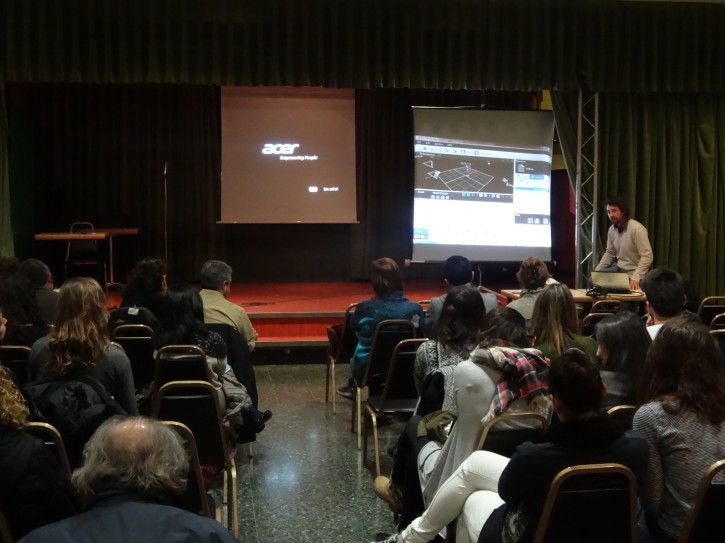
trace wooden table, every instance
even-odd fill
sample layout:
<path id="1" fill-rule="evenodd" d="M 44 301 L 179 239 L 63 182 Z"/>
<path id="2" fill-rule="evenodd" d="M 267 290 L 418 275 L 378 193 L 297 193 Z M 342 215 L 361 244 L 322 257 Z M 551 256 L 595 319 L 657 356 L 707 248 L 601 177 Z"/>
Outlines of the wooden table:
<path id="1" fill-rule="evenodd" d="M 113 237 L 121 235 L 138 235 L 139 228 L 99 228 L 90 233 L 64 232 L 38 233 L 34 237 L 35 240 L 44 241 L 65 241 L 88 240 L 108 240 L 109 253 L 108 256 L 109 280 L 109 284 L 114 284 L 113 243 Z"/>
<path id="2" fill-rule="evenodd" d="M 600 297 L 596 298 L 586 295 L 586 289 L 571 289 L 572 295 L 576 303 L 592 303 L 601 300 L 615 300 L 631 302 L 642 302 L 646 300 L 646 298 L 643 292 L 636 292 L 629 294 L 610 294 L 605 297 Z M 520 289 L 512 289 L 510 290 L 501 290 L 501 294 L 510 300 L 517 300 L 520 296 Z"/>

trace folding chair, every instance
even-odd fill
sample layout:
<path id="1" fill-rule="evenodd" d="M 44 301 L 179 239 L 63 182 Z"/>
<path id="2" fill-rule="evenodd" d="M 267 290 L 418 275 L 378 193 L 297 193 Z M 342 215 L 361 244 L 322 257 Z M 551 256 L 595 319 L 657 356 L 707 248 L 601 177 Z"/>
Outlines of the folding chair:
<path id="1" fill-rule="evenodd" d="M 580 334 L 585 336 L 589 336 L 593 335 L 596 324 L 605 318 L 609 317 L 613 314 L 611 312 L 605 313 L 591 313 L 586 315 L 582 321 Z"/>
<path id="2" fill-rule="evenodd" d="M 709 326 L 715 316 L 725 312 L 725 296 L 715 295 L 705 297 L 700 304 L 697 313 L 700 318 L 705 325 Z"/>
<path id="3" fill-rule="evenodd" d="M 210 382 L 199 380 L 190 381 L 174 381 L 163 384 L 155 396 L 152 409 L 152 416 L 160 420 L 181 422 L 188 427 L 195 438 L 200 464 L 216 467 L 223 470 L 224 478 L 224 498 L 227 504 L 227 527 L 230 528 L 235 538 L 239 539 L 239 523 L 237 501 L 237 482 L 235 461 L 236 449 L 230 441 L 228 434 L 223 425 L 223 412 L 217 395 L 217 391 Z"/>
<path id="4" fill-rule="evenodd" d="M 352 410 L 352 418 L 351 423 L 353 432 L 357 433 L 357 444 L 358 450 L 362 449 L 362 403 L 364 394 L 377 395 L 382 391 L 387 377 L 392 355 L 396 345 L 403 340 L 415 338 L 416 330 L 412 322 L 406 319 L 388 319 L 378 323 L 374 332 L 370 354 L 362 383 L 356 383 L 355 394 Z"/>
<path id="5" fill-rule="evenodd" d="M 202 349 L 194 345 L 171 345 L 160 348 L 157 353 L 154 370 L 154 388 L 158 389 L 166 383 L 172 381 L 180 381 L 197 380 L 210 381 L 211 377 L 205 354 Z"/>
<path id="6" fill-rule="evenodd" d="M 104 288 L 108 282 L 106 264 L 104 259 L 99 257 L 98 240 L 69 240 L 67 246 L 65 262 L 65 268 L 66 278 L 71 277 L 69 270 L 73 267 L 92 267 L 96 269 L 100 266 L 103 272 L 102 285 Z M 71 223 L 70 230 L 71 233 L 95 233 L 94 224 L 86 221 L 79 221 Z"/>
<path id="7" fill-rule="evenodd" d="M 335 371 L 335 364 L 344 361 L 349 361 L 353 355 L 357 344 L 357 338 L 350 324 L 354 312 L 357 307 L 357 303 L 352 303 L 346 309 L 341 332 L 337 340 L 336 348 L 332 349 L 335 352 L 328 352 L 326 374 L 325 403 L 332 402 L 332 413 L 336 415 L 336 394 Z"/>
<path id="8" fill-rule="evenodd" d="M 504 413 L 495 417 L 482 425 L 476 445 L 476 450 L 487 450 L 510 458 L 517 446 L 527 441 L 539 441 L 548 427 L 548 420 L 539 413 L 525 411 L 521 412 Z M 516 427 L 510 428 L 511 423 L 515 423 Z"/>
<path id="9" fill-rule="evenodd" d="M 622 302 L 619 300 L 597 300 L 591 305 L 590 313 L 617 313 L 622 307 Z"/>
<path id="10" fill-rule="evenodd" d="M 609 408 L 606 412 L 610 419 L 618 423 L 623 429 L 632 429 L 633 418 L 637 408 L 633 405 L 617 405 Z"/>
<path id="11" fill-rule="evenodd" d="M 416 338 L 403 340 L 396 345 L 392 355 L 385 384 L 381 394 L 368 396 L 365 403 L 365 415 L 363 430 L 363 464 L 367 461 L 367 448 L 368 428 L 372 426 L 375 461 L 376 476 L 380 476 L 380 456 L 377 417 L 381 414 L 410 416 L 414 413 L 418 399 L 418 394 L 414 382 L 413 373 L 417 349 L 427 338 Z"/>
<path id="12" fill-rule="evenodd" d="M 153 330 L 149 326 L 141 324 L 124 324 L 116 327 L 113 331 L 112 340 L 121 346 L 129 359 L 133 376 L 136 391 L 147 389 L 154 378 L 155 363 L 154 358 L 154 348 L 152 340 Z"/>
<path id="13" fill-rule="evenodd" d="M 60 468 L 69 478 L 71 475 L 71 470 L 63 440 L 59 431 L 51 424 L 40 422 L 30 422 L 26 424 L 25 429 L 28 433 L 43 441 L 46 447 L 56 459 Z"/>
<path id="14" fill-rule="evenodd" d="M 725 329 L 716 329 L 708 331 L 714 338 L 718 344 L 720 348 L 721 352 L 725 357 Z"/>
<path id="15" fill-rule="evenodd" d="M 551 484 L 534 534 L 533 543 L 572 541 L 586 541 L 592 543 L 607 543 L 611 542 L 632 543 L 635 539 L 637 487 L 635 476 L 629 468 L 620 464 L 591 464 L 568 467 L 558 473 Z"/>
<path id="16" fill-rule="evenodd" d="M 30 378 L 29 357 L 31 350 L 29 347 L 21 345 L 4 345 L 0 347 L 0 363 L 9 369 L 17 386 L 22 386 L 29 382 Z"/>
<path id="17" fill-rule="evenodd" d="M 209 507 L 211 497 L 206 493 L 195 438 L 190 428 L 181 422 L 173 421 L 160 421 L 165 425 L 169 427 L 179 435 L 189 458 L 189 471 L 187 477 L 187 483 L 185 491 L 185 504 L 192 511 L 203 516 L 214 518 Z"/>
<path id="18" fill-rule="evenodd" d="M 725 478 L 719 483 L 714 482 L 715 477 L 725 471 L 725 458 L 711 465 L 701 480 L 693 505 L 686 519 L 679 537 L 676 543 L 693 543 L 718 540 L 725 535 L 725 530 L 722 519 L 722 514 L 725 509 Z"/>
<path id="19" fill-rule="evenodd" d="M 725 312 L 717 315 L 711 320 L 710 325 L 710 330 L 720 330 L 725 329 Z"/>

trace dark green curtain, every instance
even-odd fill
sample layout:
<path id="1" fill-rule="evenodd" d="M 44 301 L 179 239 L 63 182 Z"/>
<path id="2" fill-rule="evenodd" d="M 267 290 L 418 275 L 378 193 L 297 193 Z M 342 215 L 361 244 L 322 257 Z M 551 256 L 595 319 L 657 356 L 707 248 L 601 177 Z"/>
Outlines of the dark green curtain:
<path id="1" fill-rule="evenodd" d="M 10 182 L 9 174 L 8 139 L 8 126 L 5 102 L 5 88 L 0 81 L 0 257 L 14 255 L 13 235 L 11 221 Z"/>
<path id="2" fill-rule="evenodd" d="M 575 90 L 582 87 L 603 91 L 718 91 L 725 88 L 725 31 L 725 5 L 692 3 L 629 2 L 613 0 L 347 0 L 35 0 L 0 0 L 0 81 L 223 84 L 234 85 L 303 85 L 357 88 L 497 89 L 506 90 Z"/>
<path id="3" fill-rule="evenodd" d="M 171 271 L 199 269 L 198 255 L 213 254 L 219 202 L 218 88 L 182 85 L 65 85 L 35 84 L 23 86 L 17 94 L 25 93 L 24 102 L 33 123 L 35 204 L 35 231 L 63 230 L 76 220 L 89 220 L 97 226 L 137 226 L 142 230 L 137 238 L 117 238 L 115 245 L 118 258 L 116 269 L 128 269 L 129 259 L 151 255 L 163 256 L 163 168 L 168 164 L 169 240 L 169 266 Z M 53 252 L 57 245 L 49 242 L 35 242 L 37 253 L 58 257 Z"/>
<path id="4" fill-rule="evenodd" d="M 602 199 L 611 194 L 621 194 L 631 201 L 633 216 L 648 227 L 655 258 L 655 265 L 674 268 L 695 285 L 701 295 L 725 292 L 725 124 L 725 94 L 603 94 L 600 101 L 601 165 L 600 185 Z M 601 224 L 607 224 L 602 210 Z"/>

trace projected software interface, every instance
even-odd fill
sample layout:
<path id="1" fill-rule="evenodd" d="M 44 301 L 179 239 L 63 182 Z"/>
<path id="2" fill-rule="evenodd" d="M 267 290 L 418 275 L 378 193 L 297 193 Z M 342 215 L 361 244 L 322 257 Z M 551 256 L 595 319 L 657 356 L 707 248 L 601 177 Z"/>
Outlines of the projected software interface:
<path id="1" fill-rule="evenodd" d="M 435 137 L 416 134 L 414 144 L 415 171 L 414 228 L 414 244 L 550 247 L 550 189 L 551 147 L 518 147 Z"/>

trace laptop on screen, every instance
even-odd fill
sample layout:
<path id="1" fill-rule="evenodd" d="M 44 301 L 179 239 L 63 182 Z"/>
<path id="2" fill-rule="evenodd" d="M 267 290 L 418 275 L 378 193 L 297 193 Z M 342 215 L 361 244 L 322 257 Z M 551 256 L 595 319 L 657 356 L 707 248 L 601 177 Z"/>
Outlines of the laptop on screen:
<path id="1" fill-rule="evenodd" d="M 603 289 L 607 292 L 611 293 L 626 294 L 631 292 L 629 286 L 629 277 L 627 273 L 597 272 L 596 271 L 591 273 L 591 280 L 593 285 Z"/>

